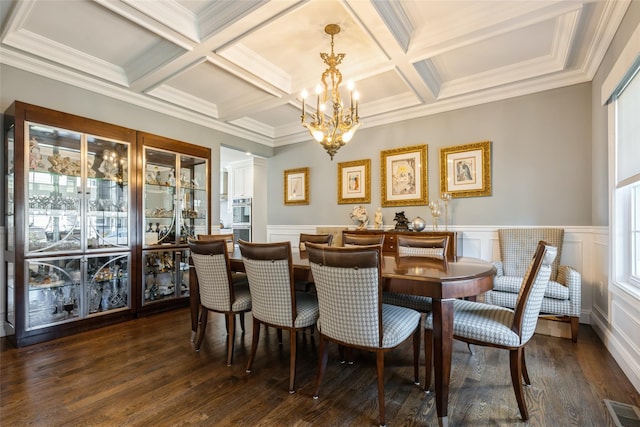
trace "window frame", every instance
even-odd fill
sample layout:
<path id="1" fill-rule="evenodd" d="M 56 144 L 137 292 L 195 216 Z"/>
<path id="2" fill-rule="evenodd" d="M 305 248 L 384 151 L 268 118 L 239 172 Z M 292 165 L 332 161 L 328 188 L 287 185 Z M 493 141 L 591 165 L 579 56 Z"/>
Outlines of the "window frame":
<path id="1" fill-rule="evenodd" d="M 640 299 L 640 236 L 640 222 L 638 218 L 640 210 L 640 173 L 618 182 L 619 122 L 619 98 L 632 80 L 640 79 L 640 55 L 635 61 L 631 61 L 624 74 L 619 77 L 616 86 L 608 100 L 609 121 L 609 142 L 610 154 L 609 158 L 610 174 L 610 234 L 611 256 L 610 263 L 611 267 L 610 278 L 612 285 L 622 289 Z"/>

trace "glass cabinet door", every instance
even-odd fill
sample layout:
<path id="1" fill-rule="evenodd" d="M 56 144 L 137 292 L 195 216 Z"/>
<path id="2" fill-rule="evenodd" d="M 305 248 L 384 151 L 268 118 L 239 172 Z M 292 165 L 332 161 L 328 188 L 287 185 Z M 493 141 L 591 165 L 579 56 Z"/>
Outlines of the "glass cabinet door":
<path id="1" fill-rule="evenodd" d="M 163 300 L 189 296 L 189 268 L 188 264 L 189 250 L 180 250 L 164 251 L 160 250 L 146 251 L 143 254 L 143 305 Z"/>
<path id="2" fill-rule="evenodd" d="M 129 146 L 128 144 L 91 136 L 87 136 L 88 168 L 86 184 L 87 202 L 87 231 L 86 241 L 88 249 L 105 248 L 126 248 L 130 246 L 130 220 L 129 215 L 130 209 Z"/>
<path id="3" fill-rule="evenodd" d="M 189 237 L 194 238 L 199 234 L 206 234 L 208 217 L 207 206 L 207 192 L 206 188 L 207 176 L 207 164 L 206 160 L 190 156 L 180 155 L 180 195 L 181 205 L 180 226 L 180 242 L 185 243 Z"/>
<path id="4" fill-rule="evenodd" d="M 81 250 L 81 175 L 82 171 L 81 134 L 63 129 L 28 123 L 25 130 L 28 143 L 28 150 L 26 186 L 28 207 L 27 236 L 25 247 L 26 254 L 37 254 Z"/>
<path id="5" fill-rule="evenodd" d="M 73 258 L 63 258 L 30 260 L 26 262 L 28 284 L 26 288 L 27 296 L 27 329 L 33 329 L 73 320 L 82 316 L 81 297 L 82 292 L 81 275 L 81 263 L 79 257 Z"/>
<path id="6" fill-rule="evenodd" d="M 176 208 L 178 179 L 176 162 L 177 154 L 157 149 L 145 148 L 144 152 L 145 176 L 145 187 L 143 193 L 143 207 L 145 218 L 144 224 L 145 228 L 145 237 L 144 242 L 145 246 L 165 244 L 175 244 L 177 240 L 176 225 Z"/>
<path id="7" fill-rule="evenodd" d="M 120 255 L 114 255 L 87 257 L 87 284 L 86 288 L 87 314 L 92 315 L 122 308 L 128 308 L 130 305 L 129 290 L 130 264 L 130 254 L 122 254 Z"/>

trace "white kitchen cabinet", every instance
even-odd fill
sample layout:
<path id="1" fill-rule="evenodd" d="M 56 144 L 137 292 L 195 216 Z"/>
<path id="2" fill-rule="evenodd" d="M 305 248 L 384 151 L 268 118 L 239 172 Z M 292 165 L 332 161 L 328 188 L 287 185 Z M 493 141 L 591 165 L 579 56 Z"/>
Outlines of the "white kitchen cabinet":
<path id="1" fill-rule="evenodd" d="M 233 191 L 232 198 L 244 198 L 253 197 L 253 166 L 250 162 L 245 164 L 244 162 L 237 165 L 232 165 L 232 171 Z"/>

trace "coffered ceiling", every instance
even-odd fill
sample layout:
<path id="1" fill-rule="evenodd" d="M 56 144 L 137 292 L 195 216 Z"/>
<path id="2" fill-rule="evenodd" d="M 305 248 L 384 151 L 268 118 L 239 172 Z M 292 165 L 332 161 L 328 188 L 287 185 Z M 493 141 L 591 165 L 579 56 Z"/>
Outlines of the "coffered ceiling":
<path id="1" fill-rule="evenodd" d="M 573 1 L 515 0 L 488 1 L 374 0 L 235 0 L 48 0 L 14 1 L 2 0 L 0 62 L 273 147 L 311 139 L 300 123 L 302 89 L 313 92 L 325 68 L 319 52 L 330 52 L 330 37 L 324 33 L 325 24 L 338 23 L 342 30 L 335 38 L 335 51 L 347 54 L 339 68 L 346 81 L 352 79 L 361 95 L 359 114 L 365 128 L 592 80 L 630 1 Z M 308 107 L 315 109 L 315 99 Z"/>

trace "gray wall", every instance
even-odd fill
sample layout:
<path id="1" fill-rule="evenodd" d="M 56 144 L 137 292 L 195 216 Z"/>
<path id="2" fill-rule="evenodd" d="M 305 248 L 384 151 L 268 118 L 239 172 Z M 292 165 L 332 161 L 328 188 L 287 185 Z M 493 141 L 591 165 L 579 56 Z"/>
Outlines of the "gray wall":
<path id="1" fill-rule="evenodd" d="M 381 201 L 380 178 L 380 150 L 419 144 L 428 144 L 428 186 L 430 199 L 439 197 L 439 148 L 482 141 L 492 141 L 492 196 L 454 199 L 451 203 L 452 223 L 458 225 L 545 225 L 580 226 L 591 225 L 592 198 L 591 101 L 591 83 L 585 83 L 454 111 L 371 129 L 360 129 L 351 142 L 340 150 L 332 162 L 318 143 L 310 142 L 276 148 L 276 155 L 268 160 L 268 193 L 277 203 L 270 203 L 268 209 L 268 223 L 272 225 L 297 224 L 352 224 L 349 215 L 352 205 L 337 205 L 337 163 L 370 158 L 372 163 L 371 202 L 366 207 L 371 216 Z M 306 206 L 283 206 L 283 170 L 310 166 L 310 204 Z M 395 212 L 403 209 L 410 220 L 418 215 L 430 222 L 431 217 L 426 206 L 383 208 L 385 224 L 391 224 Z"/>

